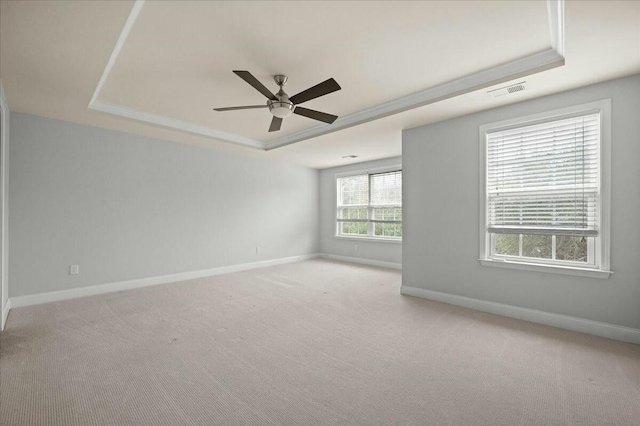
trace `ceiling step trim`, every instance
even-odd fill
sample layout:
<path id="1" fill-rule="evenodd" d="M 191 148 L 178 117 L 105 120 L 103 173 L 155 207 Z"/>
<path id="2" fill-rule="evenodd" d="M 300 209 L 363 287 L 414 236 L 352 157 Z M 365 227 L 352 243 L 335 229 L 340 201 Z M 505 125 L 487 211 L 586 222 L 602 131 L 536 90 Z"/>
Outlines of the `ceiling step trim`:
<path id="1" fill-rule="evenodd" d="M 402 112 L 444 100 L 477 90 L 482 89 L 563 65 L 565 59 L 552 49 L 545 51 L 495 67 L 472 74 L 428 89 L 381 105 L 339 118 L 330 126 L 319 126 L 284 137 L 267 143 L 267 150 L 270 150 L 362 124 Z"/>
<path id="2" fill-rule="evenodd" d="M 564 4 L 564 0 L 547 0 L 550 36 L 551 42 L 551 48 L 557 52 L 560 56 L 564 57 L 565 55 L 564 49 L 565 39 L 565 23 Z"/>
<path id="3" fill-rule="evenodd" d="M 136 0 L 123 27 L 105 68 L 88 105 L 88 109 L 142 122 L 153 125 L 172 129 L 219 140 L 226 142 L 263 150 L 266 148 L 265 142 L 255 140 L 231 133 L 221 131 L 207 127 L 168 117 L 146 112 L 123 106 L 98 100 L 98 96 L 102 90 L 133 27 L 143 8 L 145 0 Z"/>
<path id="4" fill-rule="evenodd" d="M 141 11 L 144 4 L 145 0 L 136 0 L 132 8 L 111 54 L 89 103 L 89 108 L 96 101 L 110 73 L 111 72 L 131 30 Z"/>
<path id="5" fill-rule="evenodd" d="M 88 109 L 122 117 L 153 125 L 172 129 L 231 143 L 267 151 L 303 141 L 423 106 L 475 91 L 564 65 L 564 0 L 547 0 L 551 47 L 547 50 L 465 76 L 395 100 L 342 117 L 330 125 L 319 126 L 271 141 L 265 142 L 191 123 L 98 100 L 101 91 L 143 7 L 145 0 L 136 0 L 88 105 Z"/>
<path id="6" fill-rule="evenodd" d="M 90 105 L 90 109 L 155 125 L 220 140 L 230 143 L 237 144 L 259 149 L 265 149 L 265 143 L 238 135 L 221 131 L 176 119 L 151 113 L 149 113 L 118 105 L 101 101 L 95 101 Z"/>

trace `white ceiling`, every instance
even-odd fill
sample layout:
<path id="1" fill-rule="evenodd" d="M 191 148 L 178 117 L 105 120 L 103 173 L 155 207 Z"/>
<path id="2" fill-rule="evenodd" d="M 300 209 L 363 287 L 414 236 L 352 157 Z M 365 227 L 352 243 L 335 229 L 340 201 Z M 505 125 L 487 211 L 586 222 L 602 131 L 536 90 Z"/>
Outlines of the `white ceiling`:
<path id="1" fill-rule="evenodd" d="M 345 116 L 551 47 L 546 2 L 196 2 L 146 1 L 98 95 L 97 100 L 264 142 L 319 126 L 319 122 L 296 116 L 284 120 L 282 132 L 268 134 L 270 115 L 266 109 L 219 113 L 211 110 L 215 107 L 264 103 L 263 96 L 231 72 L 235 69 L 247 69 L 275 92 L 270 76 L 283 72 L 291 78 L 286 91 L 291 95 L 333 76 L 344 89 L 307 103 L 303 106 Z M 496 100 L 480 90 L 266 152 L 86 109 L 133 6 L 133 1 L 51 2 L 2 1 L 0 12 L 0 75 L 11 109 L 25 112 L 191 144 L 277 159 L 318 168 L 401 155 L 401 130 L 484 109 L 640 72 L 640 2 L 568 2 L 565 6 L 565 66 L 527 76 L 528 91 Z M 355 160 L 342 159 L 348 153 L 360 156 Z"/>

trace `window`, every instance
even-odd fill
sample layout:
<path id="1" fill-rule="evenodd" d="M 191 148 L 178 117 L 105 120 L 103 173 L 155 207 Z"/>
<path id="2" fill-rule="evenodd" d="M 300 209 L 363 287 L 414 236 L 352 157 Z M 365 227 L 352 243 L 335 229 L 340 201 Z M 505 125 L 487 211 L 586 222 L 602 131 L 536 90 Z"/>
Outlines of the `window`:
<path id="1" fill-rule="evenodd" d="M 524 269 L 545 270 L 553 272 L 570 273 L 578 271 L 581 276 L 609 276 L 608 239 L 609 169 L 604 160 L 609 158 L 609 100 L 581 106 L 481 127 L 482 177 L 482 227 L 480 247 L 483 264 L 511 267 L 530 265 Z"/>
<path id="2" fill-rule="evenodd" d="M 361 173 L 353 175 L 341 175 L 336 177 L 337 195 L 337 208 L 336 235 L 344 237 L 354 237 L 375 238 L 391 240 L 401 240 L 402 234 L 402 171 L 395 168 L 391 170 Z"/>

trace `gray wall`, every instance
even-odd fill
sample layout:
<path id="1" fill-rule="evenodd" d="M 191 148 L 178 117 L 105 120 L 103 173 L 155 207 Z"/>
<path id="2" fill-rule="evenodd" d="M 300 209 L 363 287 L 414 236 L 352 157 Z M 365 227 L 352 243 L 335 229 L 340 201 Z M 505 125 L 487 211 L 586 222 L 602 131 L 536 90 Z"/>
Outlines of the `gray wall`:
<path id="1" fill-rule="evenodd" d="M 640 76 L 634 76 L 495 109 L 409 130 L 403 131 L 404 209 L 404 242 L 403 285 L 529 308 L 636 328 L 640 328 L 640 169 Z M 611 269 L 616 273 L 607 280 L 486 267 L 479 264 L 479 188 L 479 125 L 608 98 L 612 98 L 612 144 Z"/>
<path id="2" fill-rule="evenodd" d="M 320 174 L 320 248 L 322 253 L 350 257 L 394 263 L 402 263 L 402 244 L 395 242 L 384 242 L 340 239 L 335 238 L 336 200 L 335 173 L 339 173 L 364 170 L 379 167 L 402 164 L 402 157 L 394 157 L 386 159 L 361 163 L 322 170 Z"/>
<path id="3" fill-rule="evenodd" d="M 9 291 L 11 297 L 225 266 L 314 253 L 319 251 L 319 171 L 251 157 L 247 157 L 13 112 L 11 116 L 10 222 Z M 70 264 L 80 264 L 80 274 L 71 276 L 68 270 Z"/>

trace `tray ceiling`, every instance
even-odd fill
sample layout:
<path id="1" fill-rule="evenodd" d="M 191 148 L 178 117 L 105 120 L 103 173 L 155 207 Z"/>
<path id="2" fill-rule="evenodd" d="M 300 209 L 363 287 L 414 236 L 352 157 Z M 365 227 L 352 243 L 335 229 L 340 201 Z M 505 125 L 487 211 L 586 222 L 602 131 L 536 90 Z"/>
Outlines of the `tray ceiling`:
<path id="1" fill-rule="evenodd" d="M 249 70 L 275 93 L 276 87 L 271 76 L 284 73 L 290 77 L 286 89 L 290 96 L 333 76 L 342 87 L 341 91 L 308 102 L 304 106 L 344 117 L 478 71 L 547 49 L 550 45 L 547 6 L 545 2 L 305 2 L 145 2 L 97 97 L 99 101 L 178 120 L 266 143 L 322 124 L 299 116 L 287 117 L 280 132 L 267 133 L 271 116 L 266 109 L 219 113 L 211 110 L 215 107 L 260 104 L 266 101 L 260 94 L 231 72 L 235 69 Z"/>

